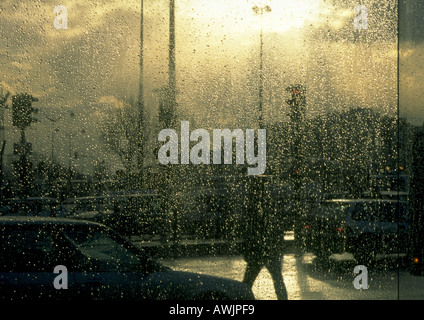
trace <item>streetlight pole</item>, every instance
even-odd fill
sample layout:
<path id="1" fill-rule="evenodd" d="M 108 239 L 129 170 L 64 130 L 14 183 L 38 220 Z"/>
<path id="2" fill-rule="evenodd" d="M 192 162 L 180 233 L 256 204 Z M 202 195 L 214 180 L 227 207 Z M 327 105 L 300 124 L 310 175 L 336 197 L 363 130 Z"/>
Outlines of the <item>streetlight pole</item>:
<path id="1" fill-rule="evenodd" d="M 0 152 L 0 199 L 2 198 L 3 194 L 3 157 L 6 143 L 5 134 L 4 115 L 4 111 L 7 107 L 6 102 L 10 94 L 8 91 L 4 96 L 3 94 L 3 90 L 1 87 L 0 100 L 0 141 L 1 145 Z"/>
<path id="2" fill-rule="evenodd" d="M 175 54 L 175 0 L 170 0 L 170 12 L 169 35 L 169 85 L 170 103 L 175 107 L 176 97 L 176 78 L 175 59 L 176 61 Z"/>
<path id="3" fill-rule="evenodd" d="M 169 49 L 168 82 L 167 103 L 166 110 L 169 115 L 165 115 L 169 126 L 172 127 L 174 123 L 177 105 L 176 98 L 176 50 L 175 27 L 175 0 L 170 0 L 169 7 Z M 169 167 L 165 174 L 169 188 L 164 192 L 168 193 L 168 199 L 166 200 L 165 207 L 168 212 L 172 211 L 173 218 L 172 223 L 173 242 L 176 244 L 178 240 L 178 216 L 176 208 L 173 203 L 175 192 L 175 179 L 177 172 Z"/>
<path id="4" fill-rule="evenodd" d="M 295 234 L 294 234 L 296 243 L 300 248 L 304 248 L 305 240 L 302 231 L 302 224 L 304 221 L 305 215 L 305 211 L 303 210 L 303 206 L 301 194 L 303 169 L 303 159 L 302 142 L 306 103 L 306 87 L 300 84 L 287 87 L 286 90 L 292 98 L 285 101 L 290 107 L 289 115 L 292 128 L 291 154 L 293 163 L 290 174 L 293 181 L 293 188 L 295 217 Z"/>
<path id="5" fill-rule="evenodd" d="M 138 110 L 138 119 L 137 123 L 138 133 L 138 142 L 137 140 L 138 148 L 137 165 L 137 169 L 140 179 L 140 188 L 142 187 L 143 179 L 144 150 L 144 132 L 145 128 L 144 115 L 144 99 L 143 76 L 143 72 L 144 68 L 143 64 L 144 56 L 143 58 L 144 44 L 144 38 L 143 34 L 144 24 L 144 2 L 145 1 L 141 0 L 140 37 L 140 46 L 139 77 L 139 87 Z"/>
<path id="6" fill-rule="evenodd" d="M 255 5 L 252 9 L 255 13 L 260 15 L 260 55 L 259 78 L 260 81 L 259 86 L 259 128 L 263 129 L 263 73 L 263 13 L 267 13 L 272 11 L 270 6 L 266 5 L 262 6 Z"/>
<path id="7" fill-rule="evenodd" d="M 263 79 L 264 81 L 263 72 L 263 14 L 271 12 L 271 7 L 267 5 L 260 6 L 256 5 L 251 8 L 255 14 L 260 14 L 260 47 L 259 60 L 260 58 L 259 67 L 259 118 L 259 129 L 263 129 Z M 266 195 L 265 188 L 265 181 L 263 178 L 255 177 L 249 184 L 249 189 L 252 188 L 257 193 L 258 197 L 258 203 L 256 208 L 259 212 L 262 211 L 262 219 L 265 219 L 265 215 L 270 214 L 264 209 L 266 208 L 265 204 L 266 200 L 265 199 Z M 264 223 L 267 220 L 263 220 Z M 261 236 L 265 236 L 262 233 Z M 251 195 L 248 196 L 251 197 Z"/>

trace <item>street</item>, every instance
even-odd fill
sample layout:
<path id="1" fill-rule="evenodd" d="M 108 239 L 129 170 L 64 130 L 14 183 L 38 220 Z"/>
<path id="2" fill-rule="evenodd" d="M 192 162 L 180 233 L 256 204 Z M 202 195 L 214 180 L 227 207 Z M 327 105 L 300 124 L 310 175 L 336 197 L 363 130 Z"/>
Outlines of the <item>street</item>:
<path id="1" fill-rule="evenodd" d="M 380 256 L 374 266 L 368 268 L 368 289 L 355 289 L 353 282 L 359 274 L 354 273 L 356 262 L 350 254 L 333 255 L 328 262 L 317 263 L 315 257 L 310 254 L 299 254 L 291 253 L 284 256 L 283 263 L 283 275 L 288 292 L 289 300 L 403 300 L 424 299 L 424 277 L 411 276 L 405 267 L 404 260 L 396 255 Z M 245 263 L 241 256 L 235 255 L 233 256 L 211 256 L 190 258 L 168 259 L 163 259 L 162 263 L 175 269 L 215 275 L 242 281 Z M 264 267 L 254 283 L 253 291 L 257 300 L 276 300 L 271 276 Z"/>

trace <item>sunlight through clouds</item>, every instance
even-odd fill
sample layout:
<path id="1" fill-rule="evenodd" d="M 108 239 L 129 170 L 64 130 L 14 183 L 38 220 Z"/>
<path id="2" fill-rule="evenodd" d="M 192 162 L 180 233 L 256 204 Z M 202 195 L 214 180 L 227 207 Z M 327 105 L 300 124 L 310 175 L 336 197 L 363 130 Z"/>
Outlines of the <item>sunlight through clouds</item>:
<path id="1" fill-rule="evenodd" d="M 68 9 L 68 28 L 56 30 L 54 26 L 56 1 L 50 0 L 17 3 L 9 0 L 1 3 L 0 33 L 5 47 L 0 50 L 0 61 L 4 67 L 0 72 L 1 79 L 16 92 L 29 91 L 43 99 L 43 110 L 56 109 L 58 105 L 81 110 L 90 116 L 96 117 L 96 105 L 101 97 L 112 96 L 121 101 L 125 97 L 137 98 L 138 93 L 140 42 L 140 0 L 124 1 L 119 0 L 101 1 L 68 0 L 60 3 Z M 396 56 L 388 53 L 396 50 L 396 38 L 390 24 L 394 21 L 390 15 L 385 25 L 379 24 L 384 11 L 369 5 L 369 38 L 361 43 L 356 43 L 353 25 L 355 1 L 300 0 L 296 1 L 263 1 L 262 5 L 269 5 L 272 10 L 263 14 L 264 110 L 264 121 L 281 121 L 286 119 L 284 88 L 292 82 L 304 82 L 308 89 L 308 112 L 315 115 L 328 109 L 329 105 L 340 107 L 339 102 L 359 105 L 369 100 L 369 105 L 387 111 L 395 96 Z M 196 121 L 201 127 L 233 126 L 248 127 L 257 120 L 257 96 L 259 55 L 260 17 L 252 11 L 253 6 L 262 3 L 251 0 L 218 1 L 191 0 L 176 2 L 176 65 L 179 108 L 179 115 Z M 158 98 L 157 91 L 168 83 L 169 2 L 165 0 L 145 1 L 144 6 L 144 81 L 147 119 L 157 118 Z M 375 84 L 384 89 L 379 95 L 374 93 Z"/>

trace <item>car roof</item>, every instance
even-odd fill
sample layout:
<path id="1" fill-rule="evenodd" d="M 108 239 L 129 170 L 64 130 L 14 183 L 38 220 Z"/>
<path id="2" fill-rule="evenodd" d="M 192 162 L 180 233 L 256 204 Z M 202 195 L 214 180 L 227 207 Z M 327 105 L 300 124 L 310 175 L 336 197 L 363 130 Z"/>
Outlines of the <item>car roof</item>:
<path id="1" fill-rule="evenodd" d="M 8 198 L 4 199 L 4 201 L 9 202 L 23 202 L 21 203 L 28 202 L 40 201 L 53 202 L 57 202 L 59 201 L 54 198 L 50 197 L 30 197 L 22 198 L 17 197 L 13 198 Z"/>
<path id="2" fill-rule="evenodd" d="M 326 200 L 323 202 L 328 203 L 355 203 L 364 202 L 371 203 L 369 202 L 388 203 L 393 203 L 397 202 L 402 203 L 407 203 L 404 201 L 393 199 L 379 199 L 371 198 L 369 199 L 332 199 Z"/>
<path id="3" fill-rule="evenodd" d="M 76 220 L 67 218 L 55 217 L 26 216 L 0 216 L 0 225 L 86 225 L 99 226 L 100 224 L 94 222 L 83 220 Z"/>

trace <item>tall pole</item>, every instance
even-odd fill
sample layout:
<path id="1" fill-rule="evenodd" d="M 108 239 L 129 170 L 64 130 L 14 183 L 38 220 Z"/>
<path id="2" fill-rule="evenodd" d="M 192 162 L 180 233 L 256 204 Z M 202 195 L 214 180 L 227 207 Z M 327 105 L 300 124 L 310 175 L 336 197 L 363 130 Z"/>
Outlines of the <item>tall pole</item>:
<path id="1" fill-rule="evenodd" d="M 170 0 L 170 7 L 169 5 L 170 11 L 169 32 L 169 84 L 170 88 L 174 88 L 175 86 L 176 81 L 175 66 L 175 0 Z"/>
<path id="2" fill-rule="evenodd" d="M 267 5 L 265 6 L 260 7 L 256 5 L 251 9 L 255 12 L 255 13 L 260 15 L 260 54 L 259 77 L 259 82 L 260 80 L 259 87 L 259 128 L 263 129 L 263 73 L 263 16 L 264 12 L 271 12 L 271 7 Z"/>
<path id="3" fill-rule="evenodd" d="M 260 37 L 259 68 L 259 105 L 258 110 L 259 114 L 258 119 L 260 129 L 263 129 L 263 16 L 264 12 L 271 12 L 271 7 L 266 5 L 260 7 L 256 5 L 252 9 L 255 13 L 260 15 Z M 261 219 L 265 227 L 266 216 L 270 213 L 266 209 L 266 200 L 265 181 L 263 178 L 255 177 L 250 185 L 251 188 L 256 191 L 259 197 L 258 202 L 256 205 L 256 209 L 258 212 L 262 211 Z M 265 229 L 260 231 L 261 236 L 264 236 Z M 251 198 L 251 195 L 248 196 Z"/>
<path id="4" fill-rule="evenodd" d="M 176 54 L 175 50 L 176 46 L 175 33 L 175 0 L 170 0 L 169 7 L 169 34 L 168 57 L 168 84 L 163 89 L 153 90 L 160 92 L 159 100 L 159 120 L 161 124 L 166 126 L 166 128 L 170 128 L 174 127 L 176 116 L 176 111 L 177 107 L 176 96 L 177 92 L 176 85 Z"/>
<path id="5" fill-rule="evenodd" d="M 175 111 L 176 101 L 176 69 L 175 46 L 176 48 L 175 41 L 175 0 L 170 0 L 170 10 L 169 33 L 169 77 L 168 81 L 170 110 L 171 112 Z"/>
<path id="6" fill-rule="evenodd" d="M 306 103 L 306 88 L 302 85 L 298 84 L 287 87 L 286 91 L 290 93 L 292 99 L 286 100 L 286 101 L 290 108 L 289 113 L 292 130 L 291 134 L 292 138 L 291 145 L 292 167 L 290 172 L 293 183 L 293 193 L 294 201 L 293 205 L 295 222 L 295 241 L 299 248 L 304 248 L 305 241 L 302 227 L 305 216 L 305 212 L 303 209 L 303 200 L 301 195 L 303 168 L 303 152 L 302 147 L 303 131 Z"/>
<path id="7" fill-rule="evenodd" d="M 173 126 L 175 118 L 176 104 L 176 54 L 175 49 L 176 45 L 175 34 L 175 0 L 170 0 L 169 9 L 169 55 L 168 88 L 167 106 L 166 111 L 169 115 L 166 115 L 168 125 Z M 165 191 L 168 195 L 165 206 L 167 211 L 173 213 L 172 226 L 173 239 L 174 243 L 178 243 L 178 216 L 176 208 L 173 205 L 171 198 L 174 194 L 173 186 L 175 185 L 174 180 L 176 173 L 168 167 L 166 174 L 166 178 L 168 189 Z"/>
<path id="8" fill-rule="evenodd" d="M 143 181 L 143 174 L 144 152 L 144 132 L 145 128 L 144 117 L 144 107 L 143 75 L 143 63 L 144 39 L 143 35 L 144 21 L 144 2 L 145 1 L 141 0 L 141 7 L 140 44 L 140 53 L 139 87 L 138 110 L 138 135 L 139 133 L 138 142 L 138 146 L 137 169 L 139 176 L 141 186 Z"/>
<path id="9" fill-rule="evenodd" d="M 0 142 L 1 146 L 0 151 L 0 199 L 2 198 L 3 194 L 3 157 L 6 143 L 5 136 L 4 114 L 4 110 L 6 107 L 6 102 L 10 94 L 8 91 L 4 96 L 3 94 L 3 90 L 1 87 L 0 102 Z"/>
<path id="10" fill-rule="evenodd" d="M 260 79 L 259 90 L 259 128 L 262 129 L 263 127 L 263 9 L 261 9 L 260 20 L 260 64 L 259 75 Z"/>

